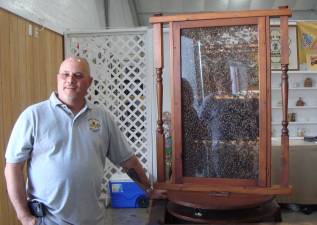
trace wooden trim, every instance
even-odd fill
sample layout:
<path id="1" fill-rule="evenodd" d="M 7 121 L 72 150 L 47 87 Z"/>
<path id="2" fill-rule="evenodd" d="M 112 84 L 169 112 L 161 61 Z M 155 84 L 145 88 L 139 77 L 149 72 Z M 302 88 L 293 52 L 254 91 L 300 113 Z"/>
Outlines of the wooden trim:
<path id="1" fill-rule="evenodd" d="M 266 97 L 267 89 L 267 48 L 266 37 L 265 33 L 266 29 L 265 17 L 259 17 L 258 20 L 258 58 L 259 74 L 258 72 L 259 80 L 259 88 L 260 92 L 259 101 L 259 140 L 259 166 L 258 185 L 264 187 L 265 187 L 267 183 L 266 170 L 266 162 L 267 158 L 266 156 L 267 146 L 269 141 L 267 137 L 267 101 Z"/>
<path id="2" fill-rule="evenodd" d="M 257 18 L 242 18 L 237 21 L 236 19 L 228 18 L 224 18 L 226 19 L 216 20 L 211 20 L 191 21 L 185 21 L 177 22 L 178 26 L 179 24 L 180 29 L 187 28 L 209 27 L 221 26 L 225 26 L 244 25 L 250 25 L 259 23 Z"/>
<path id="3" fill-rule="evenodd" d="M 199 177 L 184 177 L 183 179 L 184 183 L 196 183 L 208 185 L 211 183 L 214 185 L 222 185 L 242 186 L 253 186 L 257 185 L 257 183 L 255 179 L 233 179 L 235 180 L 228 178 L 217 178 Z"/>
<path id="4" fill-rule="evenodd" d="M 278 9 L 261 10 L 243 11 L 233 11 L 217 12 L 195 13 L 187 14 L 183 14 L 164 16 L 158 16 L 150 17 L 149 22 L 153 24 L 154 23 L 160 23 L 177 22 L 181 21 L 202 20 L 210 20 L 219 19 L 234 18 L 255 17 L 269 16 L 272 17 L 287 16 L 291 16 L 292 14 L 291 10 L 288 8 L 280 8 Z"/>
<path id="5" fill-rule="evenodd" d="M 225 192 L 234 193 L 248 194 L 269 195 L 287 195 L 291 194 L 292 190 L 292 187 L 290 186 L 285 187 L 277 185 L 274 185 L 270 187 L 247 186 L 229 186 L 219 185 L 221 186 L 215 185 L 203 185 L 194 183 L 178 184 L 160 183 L 156 183 L 154 186 L 155 189 L 167 190 L 176 191 L 200 192 L 210 192 L 227 193 Z"/>
<path id="6" fill-rule="evenodd" d="M 153 39 L 154 49 L 154 63 L 156 75 L 156 81 L 157 103 L 157 114 L 158 118 L 157 119 L 156 138 L 157 160 L 157 179 L 159 183 L 165 180 L 165 170 L 164 143 L 165 141 L 163 129 L 162 111 L 163 99 L 163 87 L 162 80 L 163 58 L 163 27 L 161 23 L 153 24 L 153 35 L 154 41 Z"/>
<path id="7" fill-rule="evenodd" d="M 280 24 L 281 46 L 281 64 L 289 64 L 289 48 L 288 31 L 288 17 L 282 16 L 280 19 Z"/>
<path id="8" fill-rule="evenodd" d="M 266 150 L 266 177 L 268 178 L 266 181 L 266 186 L 271 186 L 271 175 L 271 163 L 272 151 L 271 138 L 271 134 L 272 130 L 271 123 L 269 122 L 267 125 L 266 134 L 267 138 L 266 143 L 267 141 Z M 266 113 L 267 117 L 267 121 L 272 121 L 271 120 L 271 106 L 272 108 L 271 99 L 271 70 L 269 69 L 266 72 L 266 83 L 267 87 L 266 92 L 267 111 Z M 272 68 L 271 67 L 271 55 L 270 30 L 270 18 L 266 16 L 266 29 L 267 55 L 266 54 L 267 68 Z"/>
<path id="9" fill-rule="evenodd" d="M 179 24 L 174 23 L 170 23 L 170 55 L 171 77 L 171 89 L 172 87 L 171 95 L 172 103 L 171 110 L 172 108 L 171 119 L 173 130 L 172 129 L 173 144 L 173 163 L 172 167 L 173 169 L 172 176 L 172 181 L 176 183 L 182 183 L 183 181 L 182 149 L 182 116 L 181 118 L 182 113 L 181 88 L 181 73 L 180 62 L 181 64 L 180 55 L 180 28 Z"/>
<path id="10" fill-rule="evenodd" d="M 163 44 L 163 25 L 160 23 L 158 23 L 153 25 L 153 38 L 154 54 L 155 52 L 154 59 L 154 67 L 157 68 L 162 68 L 164 67 L 164 63 Z"/>

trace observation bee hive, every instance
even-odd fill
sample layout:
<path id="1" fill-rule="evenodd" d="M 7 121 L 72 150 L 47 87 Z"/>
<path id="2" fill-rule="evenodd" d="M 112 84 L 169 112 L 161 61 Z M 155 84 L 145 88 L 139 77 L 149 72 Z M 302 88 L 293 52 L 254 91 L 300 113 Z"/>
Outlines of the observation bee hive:
<path id="1" fill-rule="evenodd" d="M 291 188 L 288 182 L 288 106 L 288 18 L 292 13 L 286 6 L 278 9 L 229 12 L 187 14 L 151 17 L 149 22 L 153 24 L 154 46 L 154 60 L 156 72 L 158 113 L 157 130 L 157 181 L 154 188 L 167 190 L 167 200 L 162 206 L 167 214 L 174 219 L 163 219 L 169 223 L 177 221 L 196 222 L 203 223 L 233 221 L 247 222 L 280 220 L 279 209 L 274 199 L 275 195 L 291 194 Z M 282 106 L 283 111 L 281 143 L 281 162 L 280 185 L 271 185 L 271 90 L 270 45 L 270 21 L 271 17 L 280 18 L 281 69 Z M 162 85 L 163 55 L 163 23 L 168 23 L 170 50 L 170 77 L 163 78 L 171 80 L 171 123 L 173 144 L 172 163 L 172 171 L 170 176 L 166 177 L 165 169 L 164 138 L 162 124 L 162 109 L 163 89 Z M 150 219 L 154 223 L 158 205 L 153 202 Z M 221 213 L 238 213 L 238 218 L 231 218 L 226 214 L 221 219 Z M 259 216 L 255 219 L 244 215 L 246 210 Z M 262 207 L 262 214 L 255 211 Z"/>

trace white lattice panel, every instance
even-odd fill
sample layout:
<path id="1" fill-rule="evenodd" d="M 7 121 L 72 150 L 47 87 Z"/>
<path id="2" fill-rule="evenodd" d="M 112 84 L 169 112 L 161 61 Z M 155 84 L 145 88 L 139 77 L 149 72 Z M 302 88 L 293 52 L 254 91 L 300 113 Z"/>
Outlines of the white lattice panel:
<path id="1" fill-rule="evenodd" d="M 86 99 L 94 104 L 103 105 L 113 116 L 132 147 L 135 151 L 137 156 L 143 165 L 148 171 L 151 167 L 149 158 L 149 153 L 147 129 L 147 116 L 149 114 L 146 102 L 146 76 L 147 72 L 146 63 L 145 34 L 145 30 L 137 32 L 108 32 L 80 34 L 70 34 L 65 35 L 65 40 L 66 56 L 76 55 L 86 58 L 90 64 L 93 81 Z M 111 176 L 120 170 L 107 159 L 105 171 L 104 183 L 107 183 Z M 107 185 L 103 185 L 105 191 Z"/>

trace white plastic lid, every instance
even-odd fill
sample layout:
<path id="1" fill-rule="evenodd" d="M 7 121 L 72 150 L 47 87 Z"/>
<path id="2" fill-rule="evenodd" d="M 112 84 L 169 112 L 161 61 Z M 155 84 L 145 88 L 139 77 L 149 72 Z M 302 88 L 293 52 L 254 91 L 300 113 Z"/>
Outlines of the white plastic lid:
<path id="1" fill-rule="evenodd" d="M 125 173 L 115 173 L 117 174 L 113 174 L 110 179 L 110 181 L 115 182 L 133 182 L 133 180 Z"/>

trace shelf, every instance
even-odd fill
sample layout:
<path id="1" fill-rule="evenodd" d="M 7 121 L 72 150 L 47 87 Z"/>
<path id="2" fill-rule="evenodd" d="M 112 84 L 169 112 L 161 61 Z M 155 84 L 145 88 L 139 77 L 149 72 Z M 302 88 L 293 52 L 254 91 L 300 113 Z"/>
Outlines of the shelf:
<path id="1" fill-rule="evenodd" d="M 317 93 L 317 71 L 305 70 L 300 70 L 296 71 L 288 71 L 289 83 L 288 87 L 289 91 L 288 96 L 290 97 L 289 99 L 288 112 L 295 113 L 301 115 L 295 122 L 289 122 L 288 125 L 289 134 L 293 136 L 290 137 L 290 143 L 301 142 L 301 145 L 306 145 L 306 142 L 304 143 L 303 137 L 296 137 L 298 133 L 298 127 L 307 131 L 307 134 L 312 134 L 316 135 L 317 123 L 317 119 L 315 115 L 317 110 L 317 104 L 314 100 Z M 280 77 L 282 73 L 281 71 L 271 71 L 272 75 L 272 84 L 271 88 L 272 100 L 272 104 L 271 109 L 273 122 L 271 124 L 272 130 L 275 135 L 280 132 L 276 131 L 282 128 L 282 122 L 278 120 L 281 119 L 282 111 L 282 107 L 280 103 L 281 95 L 281 82 Z M 300 96 L 305 98 L 305 101 L 310 102 L 310 104 L 302 106 L 297 106 L 295 104 Z M 313 87 L 304 87 L 304 83 L 306 78 L 311 78 L 313 82 Z M 275 100 L 279 100 L 278 102 L 273 101 Z M 308 144 L 311 145 L 311 142 Z"/>
<path id="2" fill-rule="evenodd" d="M 294 136 L 290 137 L 289 138 L 289 145 L 292 146 L 317 146 L 317 143 L 313 142 L 308 142 L 303 140 L 305 139 L 303 137 L 299 137 Z M 272 146 L 280 146 L 281 144 L 281 138 L 280 136 L 278 137 L 272 137 Z M 300 147 L 299 149 L 301 150 Z"/>
<path id="3" fill-rule="evenodd" d="M 290 136 L 289 139 L 292 140 L 304 140 L 304 137 L 294 136 Z M 272 141 L 280 141 L 281 140 L 280 136 L 278 137 L 272 137 Z"/>
<path id="4" fill-rule="evenodd" d="M 288 109 L 317 109 L 317 106 L 289 106 Z M 272 107 L 272 109 L 282 109 L 282 107 L 280 106 L 276 106 Z"/>
<path id="5" fill-rule="evenodd" d="M 314 122 L 289 122 L 289 125 L 317 125 L 317 121 L 312 121 Z M 270 124 L 275 125 L 281 125 L 282 127 L 281 123 L 283 122 L 273 122 Z"/>
<path id="6" fill-rule="evenodd" d="M 299 87 L 297 88 L 289 88 L 289 90 L 317 90 L 317 87 Z M 279 90 L 281 90 L 281 88 L 272 88 L 272 92 L 274 89 L 274 91 Z"/>
<path id="7" fill-rule="evenodd" d="M 288 74 L 316 74 L 317 76 L 317 71 L 305 70 L 299 70 L 297 71 L 288 71 Z M 279 71 L 271 71 L 271 73 L 275 75 L 275 74 L 278 75 L 279 75 L 283 72 Z"/>

